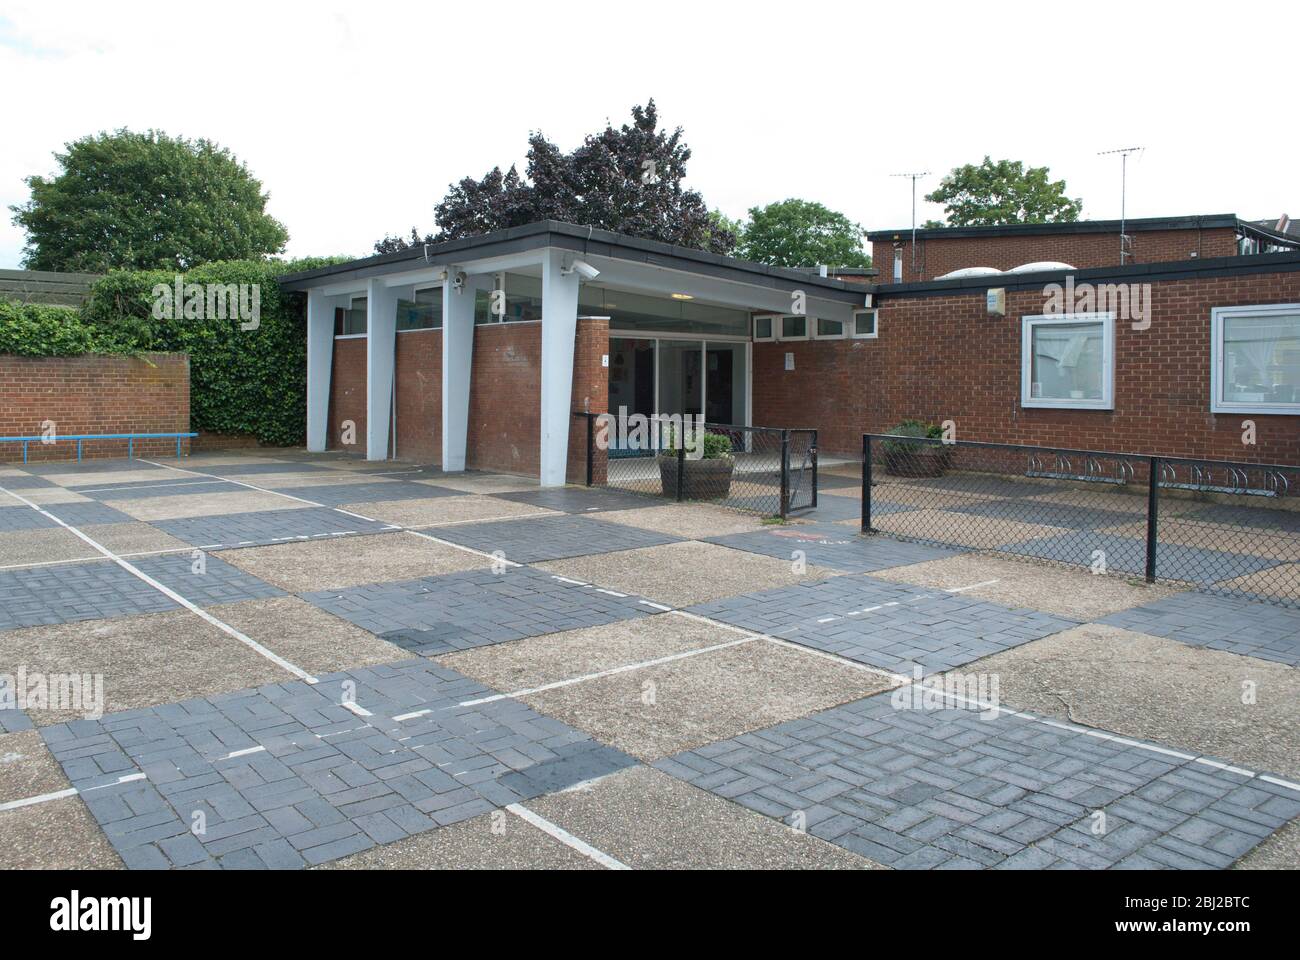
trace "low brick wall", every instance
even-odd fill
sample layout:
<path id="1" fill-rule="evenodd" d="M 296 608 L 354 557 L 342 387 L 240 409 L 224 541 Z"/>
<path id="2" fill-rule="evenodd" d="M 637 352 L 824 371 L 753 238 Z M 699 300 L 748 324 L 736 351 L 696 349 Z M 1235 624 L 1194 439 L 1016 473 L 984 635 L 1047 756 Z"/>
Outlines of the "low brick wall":
<path id="1" fill-rule="evenodd" d="M 81 434 L 160 433 L 190 431 L 190 386 L 188 354 L 149 354 L 139 358 L 93 355 L 45 358 L 0 355 L 0 436 L 39 436 L 45 431 L 41 424 L 50 421 L 57 436 Z M 76 442 L 62 441 L 52 444 L 28 444 L 29 461 L 76 459 Z M 127 441 L 91 441 L 83 444 L 83 458 L 125 457 Z M 135 442 L 136 455 L 175 454 L 174 440 L 144 440 Z M 0 443 L 0 462 L 22 462 L 23 451 L 20 443 Z M 189 440 L 182 442 L 182 452 L 188 452 Z"/>

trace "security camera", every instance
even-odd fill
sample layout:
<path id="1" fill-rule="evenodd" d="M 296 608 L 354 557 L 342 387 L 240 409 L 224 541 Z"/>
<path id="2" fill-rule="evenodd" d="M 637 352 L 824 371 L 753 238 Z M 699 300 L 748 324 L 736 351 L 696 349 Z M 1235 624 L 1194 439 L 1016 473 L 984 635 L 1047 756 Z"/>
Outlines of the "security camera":
<path id="1" fill-rule="evenodd" d="M 458 271 L 454 276 L 452 282 L 453 289 L 458 293 L 462 292 L 468 276 L 463 271 Z"/>
<path id="2" fill-rule="evenodd" d="M 584 261 L 576 258 L 569 267 L 561 270 L 562 274 L 568 275 L 574 272 L 578 273 L 587 280 L 594 280 L 600 275 L 600 271 Z"/>

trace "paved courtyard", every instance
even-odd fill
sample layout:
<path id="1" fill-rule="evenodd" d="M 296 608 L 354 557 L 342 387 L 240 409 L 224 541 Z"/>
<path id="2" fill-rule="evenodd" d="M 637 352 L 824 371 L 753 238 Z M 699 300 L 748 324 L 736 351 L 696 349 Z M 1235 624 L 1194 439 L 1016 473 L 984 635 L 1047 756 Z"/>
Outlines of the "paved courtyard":
<path id="1" fill-rule="evenodd" d="M 945 531 L 949 547 L 859 534 L 855 477 L 828 472 L 818 508 L 782 525 L 710 505 L 676 504 L 609 490 L 542 490 L 525 478 L 284 450 L 254 450 L 169 459 L 0 466 L 0 842 L 0 867 L 205 868 L 494 868 L 1153 869 L 1300 867 L 1300 609 L 1048 565 L 1103 517 L 1118 570 L 1126 567 L 1133 514 L 1048 501 L 1019 537 L 1025 557 L 991 555 L 954 535 L 953 516 L 998 514 L 995 497 L 877 503 L 878 527 L 900 512 Z M 1290 560 L 1288 539 L 1257 567 Z"/>

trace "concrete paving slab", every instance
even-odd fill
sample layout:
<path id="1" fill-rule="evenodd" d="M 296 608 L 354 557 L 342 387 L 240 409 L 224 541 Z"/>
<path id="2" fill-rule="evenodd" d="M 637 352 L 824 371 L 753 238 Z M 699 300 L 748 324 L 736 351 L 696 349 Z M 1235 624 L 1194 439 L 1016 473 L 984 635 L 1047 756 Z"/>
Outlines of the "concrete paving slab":
<path id="1" fill-rule="evenodd" d="M 97 870 L 120 869 L 124 866 L 80 798 L 74 796 L 0 813 L 0 870 L 30 869 L 49 870 Z"/>
<path id="2" fill-rule="evenodd" d="M 961 590 L 964 595 L 984 599 L 1013 608 L 1028 608 L 1079 621 L 1091 621 L 1115 612 L 1145 604 L 1177 592 L 1182 588 L 1167 584 L 1147 584 L 1142 580 L 1094 575 L 1090 572 L 1051 565 L 971 553 L 953 557 L 879 571 L 872 575 L 877 579 L 943 590 Z"/>
<path id="3" fill-rule="evenodd" d="M 334 482 L 316 485 L 296 485 L 280 487 L 277 491 L 328 506 L 343 506 L 348 504 L 391 503 L 396 501 L 425 500 L 439 496 L 451 497 L 458 496 L 459 492 L 424 484 L 416 483 L 395 477 L 382 477 L 370 478 L 356 476 L 351 484 Z"/>
<path id="4" fill-rule="evenodd" d="M 67 789 L 70 785 L 60 766 L 48 750 L 39 732 L 36 729 L 0 735 L 0 804 L 26 799 Z"/>
<path id="5" fill-rule="evenodd" d="M 293 593 L 303 593 L 407 580 L 488 567 L 492 560 L 418 536 L 385 534 L 301 541 L 218 552 L 217 556 L 244 571 Z"/>
<path id="6" fill-rule="evenodd" d="M 769 528 L 759 517 L 709 504 L 681 504 L 667 503 L 659 506 L 622 510 L 602 515 L 602 520 L 678 537 L 697 539 L 760 531 Z"/>
<path id="7" fill-rule="evenodd" d="M 528 504 L 572 514 L 580 514 L 646 508 L 666 505 L 668 501 L 661 501 L 625 491 L 599 487 L 567 486 L 563 487 L 496 493 L 496 497 L 509 501 Z"/>
<path id="8" fill-rule="evenodd" d="M 538 480 L 515 475 L 466 472 L 458 474 L 448 474 L 414 481 L 463 492 L 469 494 L 484 495 L 535 490 L 539 489 Z"/>
<path id="9" fill-rule="evenodd" d="M 636 766 L 590 783 L 538 798 L 528 805 L 529 809 L 606 854 L 635 869 L 683 870 L 693 869 L 799 870 L 804 869 L 880 869 L 878 864 L 689 785 L 650 767 Z"/>
<path id="10" fill-rule="evenodd" d="M 176 473 L 160 467 L 155 467 L 141 464 L 137 461 L 116 460 L 112 461 L 88 461 L 79 466 L 75 464 L 64 464 L 29 467 L 33 473 L 38 473 L 47 480 L 63 487 L 71 488 L 100 486 L 107 482 L 118 483 L 149 483 L 174 478 Z"/>
<path id="11" fill-rule="evenodd" d="M 477 495 L 449 496 L 440 494 L 422 499 L 412 499 L 390 502 L 369 501 L 346 504 L 346 509 L 387 523 L 416 528 L 441 525 L 514 518 L 553 516 L 556 512 L 526 504 L 504 501 L 494 497 Z"/>
<path id="12" fill-rule="evenodd" d="M 884 535 L 863 535 L 856 529 L 833 524 L 769 526 L 761 531 L 708 538 L 710 542 L 791 562 L 799 559 L 842 572 L 863 573 L 957 555 L 965 549 L 901 541 Z"/>
<path id="13" fill-rule="evenodd" d="M 890 684 L 882 677 L 827 659 L 759 640 L 750 643 L 522 697 L 524 702 L 642 760 L 652 760 L 760 728 L 885 689 Z"/>
<path id="14" fill-rule="evenodd" d="M 63 528 L 54 526 L 20 531 L 15 530 L 0 532 L 0 568 L 22 565 L 96 558 L 102 556 L 74 534 Z"/>
<path id="15" fill-rule="evenodd" d="M 1101 550 L 1110 572 L 1141 574 L 1145 571 L 1146 544 L 1144 538 L 1115 536 L 1112 532 L 1079 530 L 1063 535 L 1037 538 L 1003 546 L 1004 552 L 1062 562 L 1088 565 Z M 1163 542 L 1158 549 L 1157 576 L 1161 579 L 1200 584 L 1210 584 L 1237 576 L 1244 576 L 1276 565 L 1278 561 L 1251 555 Z"/>
<path id="16" fill-rule="evenodd" d="M 409 659 L 409 653 L 297 597 L 280 597 L 271 599 L 253 600 L 210 607 L 208 611 L 287 660 L 312 674 L 317 675 Z"/>
<path id="17" fill-rule="evenodd" d="M 999 675 L 1001 700 L 1010 706 L 1230 761 L 1235 764 L 1300 780 L 1300 758 L 1296 752 L 1296 734 L 1300 729 L 1300 672 L 1283 665 L 1205 649 L 1102 624 L 1086 624 L 965 666 L 962 671 Z"/>
<path id="18" fill-rule="evenodd" d="M 1224 526 L 1219 524 L 1194 522 L 1189 516 L 1164 518 L 1159 523 L 1159 538 L 1161 549 L 1168 543 L 1193 548 L 1211 548 L 1217 551 L 1233 554 L 1240 554 L 1292 563 L 1300 563 L 1300 537 L 1296 533 L 1284 531 L 1270 531 L 1249 527 Z M 1146 526 L 1143 521 L 1109 529 L 1110 533 L 1120 536 L 1145 538 Z"/>
<path id="19" fill-rule="evenodd" d="M 270 493 L 238 488 L 229 492 L 208 494 L 201 496 L 169 496 L 108 500 L 103 502 L 136 519 L 148 522 L 270 511 L 301 509 L 310 505 Z"/>
<path id="20" fill-rule="evenodd" d="M 535 566 L 557 574 L 640 596 L 678 608 L 730 596 L 807 581 L 824 579 L 837 573 L 830 568 L 804 564 L 797 568 L 794 563 L 710 543 L 686 541 L 677 543 L 541 563 Z"/>
<path id="21" fill-rule="evenodd" d="M 1266 600 L 1280 600 L 1294 606 L 1300 601 L 1300 563 L 1284 563 L 1240 577 L 1219 581 L 1212 589 L 1244 594 Z"/>
<path id="22" fill-rule="evenodd" d="M 436 661 L 500 691 L 513 692 L 589 675 L 733 641 L 743 636 L 732 630 L 678 615 L 666 615 L 627 620 L 594 627 L 559 632 L 440 656 Z"/>
<path id="23" fill-rule="evenodd" d="M 343 870 L 360 869 L 434 870 L 601 870 L 603 866 L 507 811 L 495 811 L 469 820 L 419 834 L 322 865 L 319 869 Z"/>
<path id="24" fill-rule="evenodd" d="M 289 673 L 187 610 L 0 631 L 0 660 L 10 671 L 24 665 L 29 675 L 36 673 L 102 675 L 105 710 L 113 712 L 169 703 L 292 678 Z M 84 718 L 84 709 L 35 709 L 28 707 L 27 714 L 38 727 Z"/>
<path id="25" fill-rule="evenodd" d="M 87 502 L 93 498 L 70 489 L 51 485 L 49 488 L 24 489 L 20 491 L 22 496 L 26 499 L 41 506 L 53 506 L 61 504 Z M 10 485 L 0 478 L 0 486 L 16 489 Z"/>
<path id="26" fill-rule="evenodd" d="M 91 524 L 78 529 L 112 552 L 120 555 L 180 550 L 187 548 L 187 544 L 146 523 L 137 521 L 108 524 Z"/>

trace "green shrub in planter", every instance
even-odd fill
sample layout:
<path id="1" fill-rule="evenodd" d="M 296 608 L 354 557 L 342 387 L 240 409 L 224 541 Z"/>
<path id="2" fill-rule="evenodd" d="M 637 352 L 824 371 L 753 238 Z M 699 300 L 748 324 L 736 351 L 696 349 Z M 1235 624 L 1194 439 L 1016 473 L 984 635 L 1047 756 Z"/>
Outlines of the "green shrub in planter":
<path id="1" fill-rule="evenodd" d="M 882 440 L 886 472 L 891 475 L 907 477 L 940 477 L 948 467 L 951 450 L 941 442 L 942 430 L 939 426 L 909 418 L 889 430 L 890 436 L 896 437 L 917 438 L 911 441 L 897 440 Z"/>
<path id="2" fill-rule="evenodd" d="M 682 474 L 682 487 L 680 499 L 699 500 L 711 500 L 724 499 L 728 496 L 734 468 L 731 440 L 725 435 L 706 433 L 702 440 L 701 456 L 695 460 L 689 455 L 679 462 L 674 433 L 670 430 L 665 450 L 658 457 L 663 495 L 673 499 L 679 499 L 678 482 L 679 466 Z"/>

